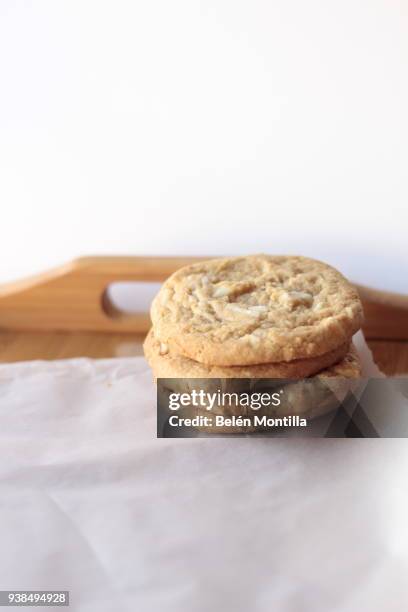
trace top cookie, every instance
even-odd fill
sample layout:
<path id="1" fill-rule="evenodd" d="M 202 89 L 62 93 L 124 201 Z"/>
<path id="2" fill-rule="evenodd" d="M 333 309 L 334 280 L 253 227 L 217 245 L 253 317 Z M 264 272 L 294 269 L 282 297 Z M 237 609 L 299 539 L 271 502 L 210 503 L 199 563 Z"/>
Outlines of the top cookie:
<path id="1" fill-rule="evenodd" d="M 201 262 L 180 269 L 165 282 L 152 304 L 151 315 L 156 337 L 174 353 L 184 355 L 205 364 L 231 366 L 286 361 L 317 356 L 332 350 L 350 339 L 362 324 L 362 307 L 357 292 L 338 271 L 321 262 L 304 257 L 256 255 L 252 256 L 218 259 Z"/>

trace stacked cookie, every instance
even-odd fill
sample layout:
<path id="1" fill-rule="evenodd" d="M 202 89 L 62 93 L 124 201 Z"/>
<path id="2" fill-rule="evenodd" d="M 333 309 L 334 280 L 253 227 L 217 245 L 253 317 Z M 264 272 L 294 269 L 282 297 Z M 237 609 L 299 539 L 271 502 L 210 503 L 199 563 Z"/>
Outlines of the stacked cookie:
<path id="1" fill-rule="evenodd" d="M 216 259 L 198 263 L 180 269 L 165 282 L 153 302 L 151 312 L 153 325 L 144 344 L 145 355 L 153 370 L 155 377 L 176 379 L 213 378 L 295 379 L 316 376 L 344 376 L 354 378 L 360 375 L 359 359 L 352 350 L 351 339 L 362 323 L 362 307 L 357 292 L 339 272 L 326 264 L 305 257 L 256 255 L 244 257 Z"/>

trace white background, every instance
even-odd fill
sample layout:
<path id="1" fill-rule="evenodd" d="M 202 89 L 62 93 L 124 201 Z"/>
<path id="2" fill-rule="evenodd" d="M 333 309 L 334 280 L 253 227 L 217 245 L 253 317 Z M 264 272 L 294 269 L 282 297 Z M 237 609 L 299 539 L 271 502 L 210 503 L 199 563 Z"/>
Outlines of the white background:
<path id="1" fill-rule="evenodd" d="M 0 282 L 29 274 L 86 254 L 215 254 L 259 252 L 308 254 L 328 260 L 359 282 L 408 291 L 406 249 L 408 190 L 408 1 L 372 0 L 300 0 L 114 1 L 20 2 L 3 0 L 0 4 L 0 203 L 1 209 Z"/>

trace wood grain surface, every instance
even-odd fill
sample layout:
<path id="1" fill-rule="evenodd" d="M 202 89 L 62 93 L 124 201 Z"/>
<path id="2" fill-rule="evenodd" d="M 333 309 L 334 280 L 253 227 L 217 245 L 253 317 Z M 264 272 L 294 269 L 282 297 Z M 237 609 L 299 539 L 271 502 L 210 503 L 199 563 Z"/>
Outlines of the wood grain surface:
<path id="1" fill-rule="evenodd" d="M 50 360 L 80 357 L 101 358 L 136 356 L 143 354 L 142 349 L 143 335 L 127 333 L 67 332 L 21 332 L 1 331 L 0 336 L 0 362 L 13 362 L 42 359 Z M 368 343 L 373 353 L 374 359 L 384 373 L 390 376 L 408 374 L 408 342 L 402 341 L 369 340 Z"/>

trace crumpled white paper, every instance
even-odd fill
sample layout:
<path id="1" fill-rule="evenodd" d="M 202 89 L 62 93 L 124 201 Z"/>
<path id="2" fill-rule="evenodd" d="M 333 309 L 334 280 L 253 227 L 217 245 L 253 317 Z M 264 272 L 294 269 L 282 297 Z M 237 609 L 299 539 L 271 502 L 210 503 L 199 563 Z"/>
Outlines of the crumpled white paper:
<path id="1" fill-rule="evenodd" d="M 0 366 L 0 446 L 1 452 L 0 589 L 70 589 L 72 610 L 103 612 L 139 611 L 144 612 L 249 612 L 386 612 L 408 610 L 408 490 L 406 484 L 408 444 L 406 439 L 286 439 L 280 438 L 156 439 L 155 391 L 150 371 L 142 358 L 95 361 L 84 359 L 45 363 L 39 362 Z M 366 353 L 366 367 L 371 367 Z M 365 350 L 360 337 L 360 350 Z"/>

